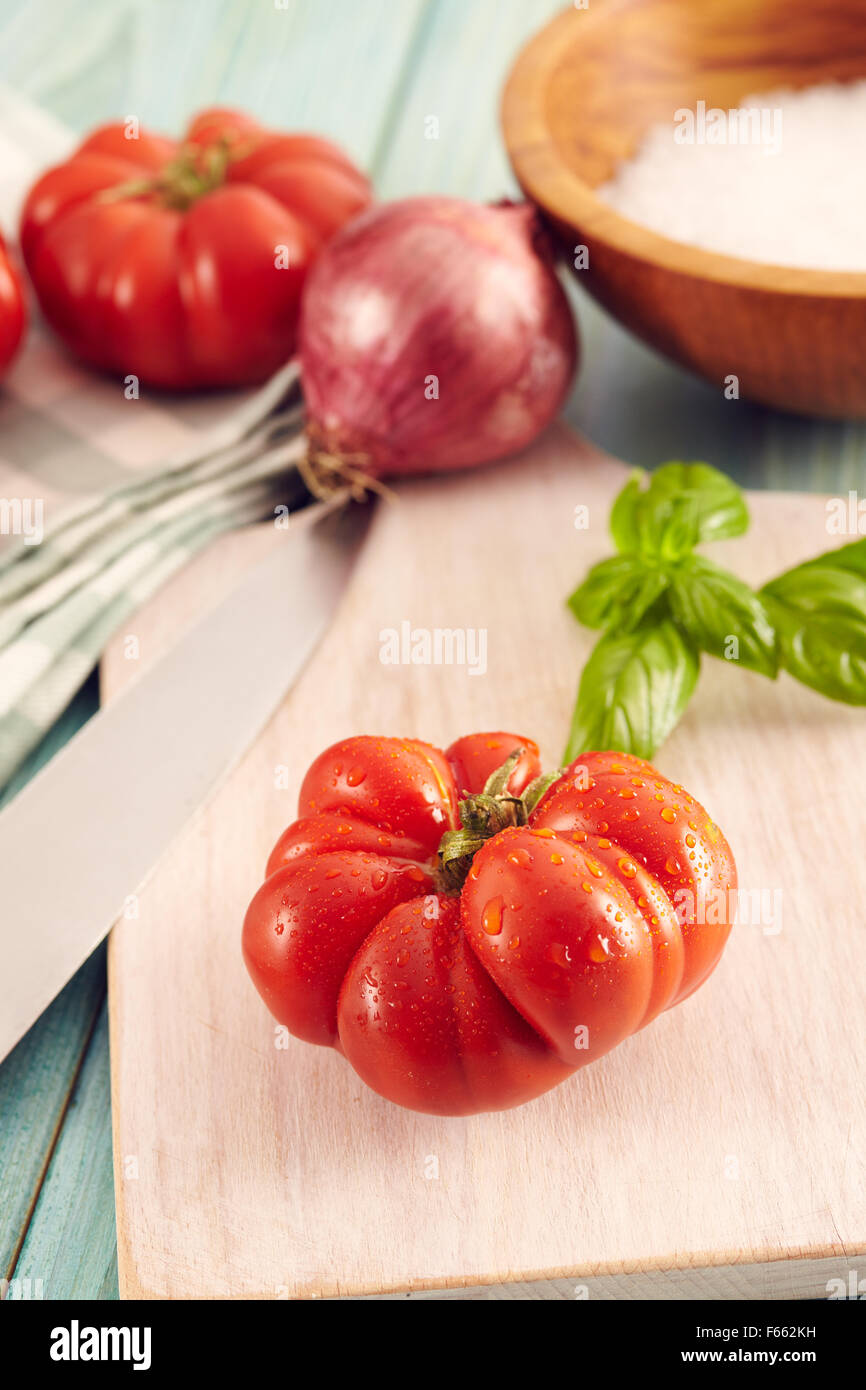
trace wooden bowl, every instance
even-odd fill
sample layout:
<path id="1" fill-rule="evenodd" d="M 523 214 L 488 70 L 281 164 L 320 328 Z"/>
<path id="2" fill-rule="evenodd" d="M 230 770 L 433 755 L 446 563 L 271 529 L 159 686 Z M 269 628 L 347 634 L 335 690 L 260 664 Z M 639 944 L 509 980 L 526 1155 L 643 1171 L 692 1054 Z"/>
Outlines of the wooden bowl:
<path id="1" fill-rule="evenodd" d="M 502 118 L 509 156 L 523 191 L 548 215 L 568 248 L 586 244 L 590 265 L 579 273 L 582 283 L 627 327 L 651 345 L 723 389 L 726 377 L 735 374 L 742 395 L 775 407 L 823 416 L 866 418 L 866 272 L 821 271 L 768 265 L 699 249 L 655 233 L 619 215 L 593 193 L 639 145 L 648 127 L 699 101 L 728 110 L 749 94 L 866 76 L 866 17 L 862 0 L 591 0 L 588 9 L 571 9 L 546 26 L 521 52 L 505 88 Z"/>

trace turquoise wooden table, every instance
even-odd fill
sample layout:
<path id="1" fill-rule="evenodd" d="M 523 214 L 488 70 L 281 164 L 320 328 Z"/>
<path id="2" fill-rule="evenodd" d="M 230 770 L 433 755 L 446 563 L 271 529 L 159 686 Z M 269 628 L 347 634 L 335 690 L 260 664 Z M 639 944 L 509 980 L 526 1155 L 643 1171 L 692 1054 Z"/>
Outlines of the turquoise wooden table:
<path id="1" fill-rule="evenodd" d="M 214 103 L 243 106 L 274 126 L 315 129 L 336 138 L 372 175 L 381 197 L 439 191 L 483 200 L 515 192 L 497 127 L 498 96 L 506 71 L 522 42 L 563 5 L 551 0 L 252 0 L 90 0 L 85 10 L 60 0 L 4 0 L 0 22 L 0 78 L 79 132 L 103 120 L 137 114 L 142 123 L 174 133 L 197 108 Z M 7 1297 L 117 1298 L 104 949 L 99 949 L 0 1069 L 0 1271 Z M 573 289 L 583 344 L 583 363 L 566 415 L 574 425 L 621 459 L 651 467 L 667 458 L 704 458 L 724 468 L 747 486 L 845 493 L 863 483 L 864 426 L 804 421 L 724 398 L 632 341 L 586 297 Z M 93 678 L 4 796 L 9 797 L 93 713 L 98 700 Z"/>

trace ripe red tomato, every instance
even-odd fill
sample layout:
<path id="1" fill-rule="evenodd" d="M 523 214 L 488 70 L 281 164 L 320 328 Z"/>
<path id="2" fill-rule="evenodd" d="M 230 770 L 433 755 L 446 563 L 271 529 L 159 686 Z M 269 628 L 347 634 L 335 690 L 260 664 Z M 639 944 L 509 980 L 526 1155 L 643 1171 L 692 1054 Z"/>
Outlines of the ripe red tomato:
<path id="1" fill-rule="evenodd" d="M 10 261 L 5 243 L 0 236 L 0 375 L 5 372 L 17 352 L 26 327 L 26 309 L 19 276 L 14 264 Z"/>
<path id="2" fill-rule="evenodd" d="M 420 741 L 355 736 L 328 749 L 312 764 L 300 790 L 299 819 L 287 828 L 270 855 L 266 879 L 247 910 L 242 950 L 251 977 L 275 1018 L 303 1040 L 337 1048 L 373 1089 L 398 1104 L 420 1111 L 455 1115 L 508 1108 L 533 1098 L 607 1051 L 697 988 L 716 965 L 729 934 L 737 870 L 722 832 L 692 797 L 639 758 L 613 752 L 588 752 L 553 780 L 542 779 L 536 744 L 515 734 L 495 733 L 462 737 L 444 753 Z"/>
<path id="3" fill-rule="evenodd" d="M 301 292 L 307 272 L 321 247 L 340 226 L 370 202 L 367 180 L 332 143 L 314 136 L 271 132 L 237 111 L 213 109 L 194 119 L 181 143 L 139 131 L 135 139 L 121 122 L 95 130 L 69 160 L 42 175 L 26 199 L 21 222 L 21 247 L 45 317 L 72 351 L 101 369 L 133 376 L 155 387 L 182 389 L 258 384 L 290 358 L 294 350 Z"/>

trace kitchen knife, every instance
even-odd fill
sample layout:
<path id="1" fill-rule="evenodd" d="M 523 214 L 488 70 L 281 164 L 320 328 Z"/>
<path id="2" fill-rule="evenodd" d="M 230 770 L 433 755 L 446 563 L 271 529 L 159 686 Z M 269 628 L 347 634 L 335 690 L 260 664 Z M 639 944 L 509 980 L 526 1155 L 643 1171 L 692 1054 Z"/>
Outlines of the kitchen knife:
<path id="1" fill-rule="evenodd" d="M 0 814 L 0 1060 L 7 1054 L 108 931 L 186 821 L 243 754 L 305 664 L 335 610 L 368 524 L 372 505 L 341 507 L 325 504 L 300 513 L 277 546 L 151 670 L 132 683 L 116 701 L 96 714 Z"/>

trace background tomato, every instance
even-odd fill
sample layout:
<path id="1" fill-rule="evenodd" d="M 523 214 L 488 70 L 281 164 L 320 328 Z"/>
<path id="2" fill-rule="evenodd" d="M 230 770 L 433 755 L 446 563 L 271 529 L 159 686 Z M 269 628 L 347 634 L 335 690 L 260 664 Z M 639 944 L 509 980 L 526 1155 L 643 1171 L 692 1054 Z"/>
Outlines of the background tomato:
<path id="1" fill-rule="evenodd" d="M 114 123 L 94 131 L 67 162 L 48 171 L 31 190 L 22 212 L 21 247 L 45 317 L 71 350 L 89 362 L 108 371 L 135 375 L 151 386 L 180 389 L 261 383 L 294 352 L 301 292 L 308 269 L 327 238 L 371 200 L 368 181 L 335 146 L 314 136 L 272 133 L 239 112 L 216 108 L 195 117 L 182 143 L 140 132 L 132 139 L 127 125 Z"/>
<path id="2" fill-rule="evenodd" d="M 370 1087 L 403 1106 L 432 1113 L 461 1114 L 506 1108 L 530 1100 L 607 1051 L 694 990 L 716 965 L 730 930 L 730 890 L 737 886 L 734 862 L 724 837 L 694 798 L 639 759 L 615 753 L 588 752 L 543 790 L 536 745 L 515 735 L 494 732 L 461 738 L 444 753 L 416 740 L 353 738 L 326 750 L 314 763 L 301 786 L 300 819 L 281 836 L 244 922 L 243 953 L 252 978 L 275 1017 L 300 1038 L 338 1048 Z M 443 875 L 442 847 L 460 849 L 461 876 Z"/>
<path id="3" fill-rule="evenodd" d="M 26 328 L 26 311 L 23 293 L 17 270 L 10 260 L 4 241 L 0 236 L 0 375 L 5 371 L 16 354 Z"/>

